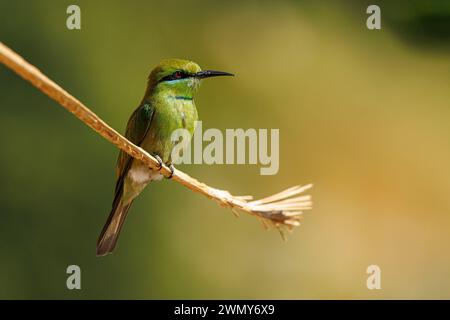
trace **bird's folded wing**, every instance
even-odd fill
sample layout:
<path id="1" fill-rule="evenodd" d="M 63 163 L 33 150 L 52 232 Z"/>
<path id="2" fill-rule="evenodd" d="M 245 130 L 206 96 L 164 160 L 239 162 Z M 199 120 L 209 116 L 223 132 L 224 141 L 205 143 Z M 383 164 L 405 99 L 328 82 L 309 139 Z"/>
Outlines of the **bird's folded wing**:
<path id="1" fill-rule="evenodd" d="M 125 137 L 135 144 L 139 146 L 142 142 L 147 134 L 152 122 L 153 117 L 155 112 L 155 108 L 151 104 L 147 103 L 143 103 L 134 111 L 129 120 L 127 126 L 126 130 Z M 121 149 L 118 159 L 116 169 L 117 182 L 116 183 L 116 190 L 126 175 L 131 165 L 132 161 L 132 157 L 123 151 Z"/>

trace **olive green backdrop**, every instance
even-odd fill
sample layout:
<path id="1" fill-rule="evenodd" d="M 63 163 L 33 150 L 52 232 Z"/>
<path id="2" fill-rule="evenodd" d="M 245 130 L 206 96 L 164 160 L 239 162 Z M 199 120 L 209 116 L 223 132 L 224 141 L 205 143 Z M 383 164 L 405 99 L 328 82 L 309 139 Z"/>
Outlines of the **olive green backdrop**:
<path id="1" fill-rule="evenodd" d="M 370 31 L 366 27 L 368 1 L 248 1 L 75 1 L 81 8 L 82 29 L 71 31 L 66 28 L 66 7 L 74 1 L 0 1 L 0 41 L 13 48 L 122 133 L 128 117 L 142 98 L 148 71 L 164 57 L 191 58 L 203 67 L 236 73 L 236 78 L 205 81 L 196 100 L 204 128 L 280 128 L 280 170 L 277 176 L 260 176 L 258 165 L 183 165 L 181 169 L 207 183 L 239 194 L 268 195 L 291 185 L 313 182 L 314 209 L 306 213 L 304 222 L 284 244 L 276 231 L 266 232 L 254 217 L 234 218 L 231 212 L 171 181 L 151 184 L 134 203 L 115 254 L 104 258 L 95 257 L 95 242 L 110 209 L 114 184 L 114 168 L 118 150 L 10 70 L 0 65 L 0 298 L 86 299 L 115 298 L 291 298 L 450 298 L 450 253 L 447 246 L 450 240 L 450 90 L 450 7 L 447 1 L 381 1 L 382 31 Z M 366 287 L 366 268 L 373 263 L 382 269 L 382 290 L 369 291 Z M 66 268 L 73 263 L 82 269 L 82 290 L 66 290 Z"/>

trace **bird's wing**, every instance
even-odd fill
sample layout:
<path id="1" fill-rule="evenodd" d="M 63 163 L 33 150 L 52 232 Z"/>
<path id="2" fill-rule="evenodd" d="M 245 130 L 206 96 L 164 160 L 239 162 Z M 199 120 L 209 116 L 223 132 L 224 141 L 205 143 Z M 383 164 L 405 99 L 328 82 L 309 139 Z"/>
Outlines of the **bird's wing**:
<path id="1" fill-rule="evenodd" d="M 99 237 L 97 243 L 97 255 L 104 255 L 112 252 L 116 244 L 117 239 L 131 203 L 122 203 L 122 199 L 124 188 L 124 184 L 125 178 L 132 164 L 133 158 L 126 153 L 121 151 L 118 159 L 116 171 L 117 175 L 117 179 L 114 199 L 111 212 Z M 138 107 L 131 116 L 128 122 L 125 136 L 132 142 L 137 145 L 141 144 L 148 132 L 156 110 L 149 104 L 145 103 Z"/>
<path id="2" fill-rule="evenodd" d="M 136 109 L 131 116 L 128 122 L 126 130 L 125 137 L 136 145 L 140 145 L 144 139 L 151 125 L 152 120 L 155 112 L 155 108 L 151 104 L 147 103 L 144 103 Z M 129 155 L 121 150 L 117 161 L 116 170 L 117 181 L 116 184 L 116 193 L 119 186 L 127 173 L 131 165 L 133 158 Z"/>

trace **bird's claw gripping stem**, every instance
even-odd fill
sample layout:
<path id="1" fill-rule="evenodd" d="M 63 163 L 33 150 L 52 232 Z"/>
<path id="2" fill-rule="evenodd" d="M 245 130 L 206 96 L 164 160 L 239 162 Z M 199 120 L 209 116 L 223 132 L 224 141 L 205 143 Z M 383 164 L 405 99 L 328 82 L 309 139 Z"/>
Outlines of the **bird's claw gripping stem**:
<path id="1" fill-rule="evenodd" d="M 175 168 L 173 164 L 171 164 L 170 163 L 169 168 L 171 172 L 170 176 L 166 177 L 167 179 L 171 179 L 174 173 Z"/>
<path id="2" fill-rule="evenodd" d="M 158 155 L 153 155 L 156 160 L 157 160 L 159 164 L 157 170 L 160 171 L 163 165 L 163 162 L 160 156 Z"/>
<path id="3" fill-rule="evenodd" d="M 159 171 L 161 170 L 164 163 L 159 155 L 152 155 L 155 157 L 159 164 L 157 170 Z M 167 179 L 171 179 L 174 173 L 175 167 L 174 168 L 173 164 L 167 165 L 169 168 L 171 172 L 170 176 L 166 177 Z"/>

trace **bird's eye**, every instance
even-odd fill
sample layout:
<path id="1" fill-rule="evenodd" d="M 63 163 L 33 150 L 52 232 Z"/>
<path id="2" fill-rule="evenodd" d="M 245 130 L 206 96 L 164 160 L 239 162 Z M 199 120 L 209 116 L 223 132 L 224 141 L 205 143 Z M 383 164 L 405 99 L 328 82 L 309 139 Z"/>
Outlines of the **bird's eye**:
<path id="1" fill-rule="evenodd" d="M 182 71 L 176 71 L 166 76 L 159 80 L 159 82 L 171 81 L 176 80 L 187 78 L 187 77 L 190 76 Z"/>

